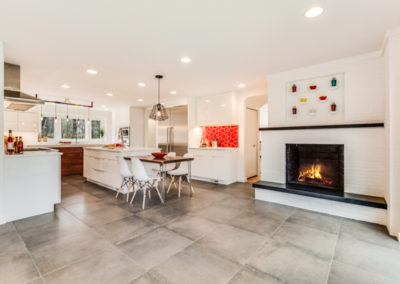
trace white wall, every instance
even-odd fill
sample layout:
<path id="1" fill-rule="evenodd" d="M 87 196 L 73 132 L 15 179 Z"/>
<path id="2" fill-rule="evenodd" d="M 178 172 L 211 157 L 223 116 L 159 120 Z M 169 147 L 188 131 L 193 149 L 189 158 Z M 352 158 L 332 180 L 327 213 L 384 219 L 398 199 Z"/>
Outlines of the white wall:
<path id="1" fill-rule="evenodd" d="M 0 224 L 4 224 L 6 219 L 5 215 L 5 211 L 4 198 L 5 194 L 4 189 L 4 143 L 0 143 L 0 199 Z M 4 94 L 4 61 L 3 44 L 1 40 L 0 42 L 0 107 L 0 133 L 3 133 L 4 118 L 3 114 Z"/>
<path id="2" fill-rule="evenodd" d="M 387 85 L 386 92 L 387 105 L 386 126 L 386 135 L 388 147 L 387 156 L 387 165 L 389 170 L 387 177 L 387 200 L 389 201 L 388 216 L 389 232 L 393 235 L 397 236 L 400 241 L 400 114 L 399 110 L 400 106 L 400 29 L 388 32 L 384 52 L 385 61 L 386 81 Z"/>
<path id="3" fill-rule="evenodd" d="M 268 127 L 268 104 L 266 104 L 262 106 L 259 111 L 259 115 L 260 127 Z"/>
<path id="4" fill-rule="evenodd" d="M 147 117 L 145 117 L 146 111 L 147 110 L 143 107 L 130 107 L 130 147 L 144 147 L 145 145 L 145 130 L 147 123 Z"/>
<path id="5" fill-rule="evenodd" d="M 385 115 L 385 103 L 383 90 L 385 82 L 384 75 L 384 61 L 380 52 L 376 52 L 358 56 L 320 64 L 301 68 L 267 76 L 268 84 L 269 126 L 272 127 L 277 126 L 321 124 L 329 124 L 359 122 L 369 122 L 384 121 Z M 286 114 L 286 83 L 292 81 L 301 80 L 343 72 L 345 73 L 344 86 L 344 116 L 338 121 L 332 121 L 328 118 L 315 117 L 315 121 L 311 123 L 308 120 L 307 123 L 299 117 L 293 120 L 287 121 Z"/>
<path id="6" fill-rule="evenodd" d="M 125 127 L 129 127 L 130 123 L 130 110 L 129 106 L 125 106 L 127 107 L 122 107 L 117 109 L 113 109 L 112 114 L 112 142 L 115 143 L 120 143 L 122 139 L 118 139 L 119 133 L 119 128 Z"/>

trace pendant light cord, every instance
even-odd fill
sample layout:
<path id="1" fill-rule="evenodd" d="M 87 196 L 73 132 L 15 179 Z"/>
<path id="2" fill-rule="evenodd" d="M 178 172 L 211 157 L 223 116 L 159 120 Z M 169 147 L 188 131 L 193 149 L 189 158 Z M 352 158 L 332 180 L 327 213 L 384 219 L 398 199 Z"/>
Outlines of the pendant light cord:
<path id="1" fill-rule="evenodd" d="M 158 78 L 158 102 L 160 105 L 160 78 Z"/>

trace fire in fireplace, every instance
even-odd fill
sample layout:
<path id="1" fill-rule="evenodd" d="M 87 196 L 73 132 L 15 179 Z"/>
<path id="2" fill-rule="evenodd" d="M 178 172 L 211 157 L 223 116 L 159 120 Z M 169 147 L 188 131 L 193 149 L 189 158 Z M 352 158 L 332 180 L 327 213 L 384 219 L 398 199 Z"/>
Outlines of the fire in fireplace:
<path id="1" fill-rule="evenodd" d="M 313 190 L 327 190 L 326 193 L 337 194 L 343 194 L 344 190 L 344 145 L 312 144 L 286 144 L 286 182 L 302 189 Z"/>

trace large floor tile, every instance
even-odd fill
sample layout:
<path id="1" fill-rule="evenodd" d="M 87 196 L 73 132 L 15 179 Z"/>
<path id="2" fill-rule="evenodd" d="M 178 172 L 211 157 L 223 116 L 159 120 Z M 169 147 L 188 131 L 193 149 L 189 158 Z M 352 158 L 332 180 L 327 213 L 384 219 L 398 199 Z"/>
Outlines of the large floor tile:
<path id="1" fill-rule="evenodd" d="M 141 218 L 137 216 L 130 216 L 125 218 L 108 223 L 95 227 L 95 230 L 101 234 L 101 235 L 115 244 L 117 244 L 145 233 L 158 227 L 158 225 L 147 220 Z"/>
<path id="2" fill-rule="evenodd" d="M 37 216 L 29 218 L 31 220 L 23 220 L 21 225 L 18 220 L 15 224 L 21 237 L 28 248 L 36 247 L 58 238 L 73 234 L 88 232 L 90 230 L 87 226 L 72 215 L 63 210 L 59 210 L 56 214 L 49 213 L 44 215 Z M 31 223 L 38 224 L 35 226 L 26 226 L 27 223 Z"/>
<path id="3" fill-rule="evenodd" d="M 128 257 L 115 248 L 111 249 L 106 249 L 102 252 L 91 256 L 64 268 L 49 274 L 45 275 L 45 281 L 49 284 L 53 283 L 57 284 L 61 283 L 94 283 L 98 284 L 102 283 L 106 284 L 111 283 L 127 283 L 132 280 L 137 278 L 145 272 L 145 270 L 137 265 Z"/>
<path id="4" fill-rule="evenodd" d="M 246 267 L 241 270 L 241 271 L 237 273 L 233 279 L 228 283 L 233 284 L 240 284 L 244 283 L 261 284 L 281 284 L 285 283 L 269 275 L 251 268 L 247 267 Z"/>
<path id="5" fill-rule="evenodd" d="M 306 226 L 330 233 L 337 234 L 339 233 L 340 228 L 343 218 L 333 216 L 329 215 L 300 209 L 296 209 L 290 217 L 289 217 L 287 221 L 292 223 Z"/>
<path id="6" fill-rule="evenodd" d="M 202 237 L 206 234 L 215 230 L 218 226 L 218 224 L 209 220 L 202 218 L 197 217 L 193 216 L 185 215 L 178 218 L 171 222 L 166 225 L 167 228 L 180 234 L 190 239 L 195 241 Z"/>
<path id="7" fill-rule="evenodd" d="M 35 247 L 29 249 L 36 264 L 43 275 L 54 270 L 73 263 L 84 258 L 88 257 L 93 254 L 98 253 L 112 245 L 108 242 L 106 242 L 99 234 L 90 232 L 88 233 L 82 233 L 69 235 L 49 241 L 42 245 Z"/>
<path id="8" fill-rule="evenodd" d="M 23 241 L 21 240 L 19 235 L 13 223 L 9 223 L 2 225 L 0 225 L 0 257 L 5 256 L 9 257 L 14 256 L 16 256 L 27 252 L 26 246 L 25 245 Z"/>
<path id="9" fill-rule="evenodd" d="M 29 254 L 27 252 L 23 253 L 15 254 L 16 253 L 8 254 L 3 254 L 5 253 L 0 254 L 0 283 L 25 283 L 29 281 L 39 277 L 39 274 L 36 269 Z"/>
<path id="10" fill-rule="evenodd" d="M 360 269 L 368 271 L 371 273 L 378 274 L 393 280 L 400 282 L 400 251 L 397 249 L 392 249 L 367 242 L 361 241 L 347 234 L 341 234 L 339 238 L 335 253 L 334 259 L 342 263 L 351 265 Z"/>
<path id="11" fill-rule="evenodd" d="M 236 208 L 223 206 L 212 206 L 205 208 L 192 213 L 189 213 L 192 215 L 202 217 L 218 223 L 225 223 L 240 214 L 240 210 Z"/>
<path id="12" fill-rule="evenodd" d="M 227 283 L 240 268 L 239 265 L 208 250 L 196 245 L 192 245 L 151 270 L 160 280 L 166 283 L 189 283 L 193 284 L 200 283 Z"/>
<path id="13" fill-rule="evenodd" d="M 301 284 L 319 284 L 326 283 L 330 266 L 330 261 L 322 259 L 315 255 L 307 251 L 287 243 L 280 243 L 275 241 L 271 241 L 266 244 L 264 248 L 257 253 L 250 261 L 250 265 L 257 269 L 270 275 L 286 283 Z"/>
<path id="14" fill-rule="evenodd" d="M 168 202 L 168 205 L 178 209 L 185 213 L 194 212 L 201 209 L 205 208 L 211 205 L 211 203 L 207 200 L 200 199 L 191 197 L 182 197 L 175 200 Z"/>
<path id="15" fill-rule="evenodd" d="M 338 236 L 334 234 L 329 233 L 304 226 L 290 223 L 284 223 L 274 235 L 273 234 L 273 239 L 278 242 L 285 243 L 289 243 L 294 246 L 300 249 L 308 251 L 312 254 L 318 256 L 327 260 L 331 260 L 333 256 Z"/>
<path id="16" fill-rule="evenodd" d="M 250 199 L 239 198 L 235 197 L 231 197 L 222 200 L 215 203 L 215 206 L 221 206 L 235 208 L 239 210 L 246 208 L 244 209 L 246 209 L 254 205 L 254 200 Z"/>
<path id="17" fill-rule="evenodd" d="M 185 214 L 181 211 L 171 206 L 167 205 L 164 206 L 160 206 L 143 210 L 138 213 L 137 212 L 137 216 L 150 220 L 150 221 L 160 225 L 163 225 L 172 221 L 179 216 Z"/>
<path id="18" fill-rule="evenodd" d="M 146 273 L 144 274 L 138 278 L 128 283 L 131 284 L 159 284 L 163 283 L 161 282 L 156 278 L 149 273 Z"/>
<path id="19" fill-rule="evenodd" d="M 344 219 L 341 228 L 341 232 L 350 235 L 355 238 L 359 240 L 379 245 L 384 246 L 389 248 L 400 249 L 400 243 L 388 234 L 387 228 L 381 225 L 364 222 L 346 219 Z"/>
<path id="20" fill-rule="evenodd" d="M 233 226 L 249 231 L 266 236 L 269 236 L 276 231 L 276 229 L 284 222 L 280 218 L 276 218 L 272 216 L 266 216 L 255 214 L 253 212 L 245 211 L 236 216 L 227 223 Z"/>
<path id="21" fill-rule="evenodd" d="M 257 250 L 261 249 L 267 238 L 260 235 L 233 227 L 232 226 L 223 224 L 211 233 L 206 235 L 206 236 L 197 242 L 200 245 L 211 249 L 220 255 L 242 264 L 245 264 L 248 260 Z"/>
<path id="22" fill-rule="evenodd" d="M 96 210 L 90 210 L 79 213 L 78 212 L 72 213 L 84 223 L 92 227 L 104 224 L 127 217 L 133 215 L 133 213 L 123 209 L 117 206 L 109 205 L 101 203 Z"/>
<path id="23" fill-rule="evenodd" d="M 139 236 L 133 239 L 131 239 L 118 245 L 119 248 L 145 268 L 149 269 L 168 259 L 170 257 L 192 243 L 192 241 L 165 228 L 159 228 Z"/>
<path id="24" fill-rule="evenodd" d="M 341 284 L 345 283 L 358 284 L 394 284 L 399 282 L 381 275 L 371 273 L 371 272 L 357 268 L 353 266 L 334 261 L 332 264 L 328 282 L 328 284 Z"/>
<path id="25" fill-rule="evenodd" d="M 254 203 L 246 208 L 247 211 L 258 215 L 270 217 L 284 221 L 285 220 L 291 216 L 295 209 L 295 208 L 287 206 L 269 202 L 255 200 Z"/>

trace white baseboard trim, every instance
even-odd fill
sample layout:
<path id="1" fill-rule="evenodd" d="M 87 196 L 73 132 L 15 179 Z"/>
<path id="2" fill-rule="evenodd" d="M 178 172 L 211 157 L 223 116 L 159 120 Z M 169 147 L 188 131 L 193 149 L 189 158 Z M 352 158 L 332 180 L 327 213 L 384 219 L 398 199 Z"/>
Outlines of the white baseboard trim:
<path id="1" fill-rule="evenodd" d="M 337 216 L 352 219 L 374 223 L 384 225 L 386 226 L 387 210 L 383 209 L 364 206 L 346 203 L 323 199 L 286 193 L 262 189 L 255 188 L 255 199 L 265 201 L 286 205 L 299 208 Z"/>
<path id="2" fill-rule="evenodd" d="M 220 184 L 227 185 L 237 182 L 235 181 L 221 181 L 205 178 L 200 177 L 192 176 L 192 180 L 196 180 L 208 182 L 216 184 Z"/>

